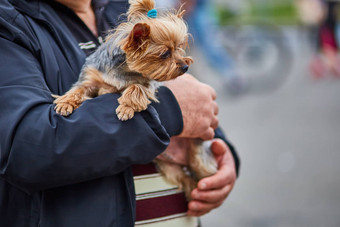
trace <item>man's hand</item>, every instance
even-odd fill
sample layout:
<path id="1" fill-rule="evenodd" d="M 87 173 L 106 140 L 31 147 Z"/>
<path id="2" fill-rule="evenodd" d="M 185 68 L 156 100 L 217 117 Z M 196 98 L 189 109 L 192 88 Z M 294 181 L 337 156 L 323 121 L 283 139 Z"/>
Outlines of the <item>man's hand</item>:
<path id="1" fill-rule="evenodd" d="M 229 149 L 223 140 L 219 139 L 214 139 L 211 146 L 211 150 L 215 156 L 218 164 L 218 172 L 215 174 L 213 176 L 201 179 L 198 184 L 198 188 L 194 189 L 191 194 L 193 199 L 188 205 L 189 209 L 187 214 L 191 216 L 201 216 L 209 212 L 213 209 L 219 207 L 227 197 L 231 191 L 233 187 L 236 180 L 236 172 L 234 160 L 231 153 Z"/>
<path id="2" fill-rule="evenodd" d="M 214 129 L 216 129 L 218 125 L 218 120 L 217 116 L 218 112 L 218 107 L 216 101 L 216 93 L 213 88 L 207 85 L 200 82 L 188 73 L 176 78 L 176 79 L 166 82 L 166 86 L 172 91 L 176 98 L 180 106 L 182 112 L 183 120 L 183 132 L 178 136 L 182 137 L 193 138 L 200 138 L 204 140 L 211 140 L 214 136 Z"/>

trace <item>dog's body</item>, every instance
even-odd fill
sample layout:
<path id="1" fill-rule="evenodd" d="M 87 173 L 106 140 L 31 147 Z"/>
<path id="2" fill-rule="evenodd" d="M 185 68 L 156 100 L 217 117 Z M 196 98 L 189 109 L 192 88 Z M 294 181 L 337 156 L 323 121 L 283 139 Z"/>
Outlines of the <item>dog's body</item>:
<path id="1" fill-rule="evenodd" d="M 87 58 L 81 72 L 78 80 L 66 94 L 57 98 L 54 102 L 56 105 L 56 112 L 64 116 L 67 116 L 80 106 L 85 100 L 91 98 L 108 93 L 123 93 L 122 97 L 119 100 L 120 106 L 116 109 L 119 120 L 126 120 L 131 119 L 136 111 L 139 112 L 146 109 L 148 104 L 150 104 L 150 99 L 156 101 L 155 92 L 159 85 L 159 82 L 145 77 L 138 72 L 130 71 L 127 65 L 125 53 L 116 45 L 109 41 L 106 41 L 91 55 Z M 128 100 L 134 101 L 134 103 L 127 104 Z M 113 47 L 116 47 L 112 52 L 108 51 Z M 124 112 L 118 111 L 125 108 Z"/>
<path id="2" fill-rule="evenodd" d="M 158 102 L 155 94 L 160 82 L 173 79 L 185 73 L 192 62 L 192 58 L 184 56 L 188 37 L 187 28 L 182 18 L 183 10 L 173 13 L 167 12 L 159 17 L 152 16 L 151 18 L 146 15 L 154 9 L 154 0 L 137 0 L 132 2 L 128 14 L 128 22 L 120 24 L 113 34 L 107 36 L 105 41 L 92 55 L 87 58 L 80 74 L 79 79 L 64 96 L 55 96 L 56 112 L 67 117 L 87 99 L 107 93 L 122 93 L 121 97 L 118 99 L 119 105 L 116 110 L 117 116 L 120 120 L 125 121 L 132 118 L 135 112 L 139 112 L 145 110 L 152 100 Z M 195 174 L 197 179 L 188 176 L 178 165 L 172 165 L 160 160 L 156 161 L 161 171 L 170 182 L 185 190 L 187 197 L 190 198 L 191 191 L 196 187 L 198 179 L 211 175 L 216 172 L 216 161 L 212 158 L 208 158 L 210 167 L 204 168 L 205 164 L 201 157 L 203 151 L 199 142 L 192 140 L 192 145 L 189 152 L 190 168 Z"/>

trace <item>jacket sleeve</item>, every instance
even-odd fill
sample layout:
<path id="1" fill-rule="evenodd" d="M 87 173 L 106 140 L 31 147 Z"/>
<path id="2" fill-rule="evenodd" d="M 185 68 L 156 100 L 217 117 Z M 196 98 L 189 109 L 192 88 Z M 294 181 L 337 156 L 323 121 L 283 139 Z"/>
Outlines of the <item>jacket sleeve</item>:
<path id="1" fill-rule="evenodd" d="M 117 119 L 115 112 L 117 105 L 118 94 L 107 94 L 87 101 L 72 114 L 68 117 L 63 117 L 56 114 L 54 110 L 53 99 L 44 79 L 41 67 L 36 58 L 26 49 L 13 42 L 0 38 L 0 170 L 0 177 L 12 184 L 28 192 L 63 186 L 115 174 L 127 168 L 133 164 L 149 162 L 167 147 L 171 135 L 178 134 L 182 130 L 181 115 L 178 105 L 170 91 L 165 88 L 159 90 L 161 104 L 157 109 L 166 109 L 166 112 L 172 112 L 172 117 L 162 114 L 163 120 L 152 105 L 145 111 L 136 114 L 133 119 L 123 122 Z M 160 122 L 167 122 L 168 128 L 164 127 Z"/>

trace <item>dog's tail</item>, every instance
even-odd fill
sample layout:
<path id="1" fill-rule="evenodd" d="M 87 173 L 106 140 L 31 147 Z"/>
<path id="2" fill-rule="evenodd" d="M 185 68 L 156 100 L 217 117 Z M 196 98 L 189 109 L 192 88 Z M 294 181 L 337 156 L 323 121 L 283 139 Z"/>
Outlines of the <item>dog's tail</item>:
<path id="1" fill-rule="evenodd" d="M 153 9 L 155 8 L 155 1 L 153 0 L 130 0 L 130 7 L 127 14 L 128 16 L 128 20 L 132 20 L 136 18 L 141 18 L 146 17 L 148 12 Z"/>

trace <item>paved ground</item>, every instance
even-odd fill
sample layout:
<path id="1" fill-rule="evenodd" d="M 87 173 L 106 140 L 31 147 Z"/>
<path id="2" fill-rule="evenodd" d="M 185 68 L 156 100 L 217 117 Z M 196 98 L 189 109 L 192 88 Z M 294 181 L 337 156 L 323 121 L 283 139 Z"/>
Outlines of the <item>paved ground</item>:
<path id="1" fill-rule="evenodd" d="M 220 116 L 221 124 L 230 139 L 238 149 L 242 163 L 240 176 L 232 193 L 223 206 L 202 218 L 203 226 L 216 227 L 340 227 L 340 81 L 332 78 L 316 81 L 311 79 L 306 69 L 310 51 L 305 47 L 298 47 L 294 58 L 295 64 L 292 72 L 285 83 L 276 91 L 263 94 L 247 94 L 240 97 L 234 97 L 229 95 L 216 76 L 204 64 L 201 53 L 196 55 L 196 67 L 192 72 L 200 71 L 200 80 L 205 81 L 215 87 L 218 93 L 218 102 L 220 106 Z"/>

